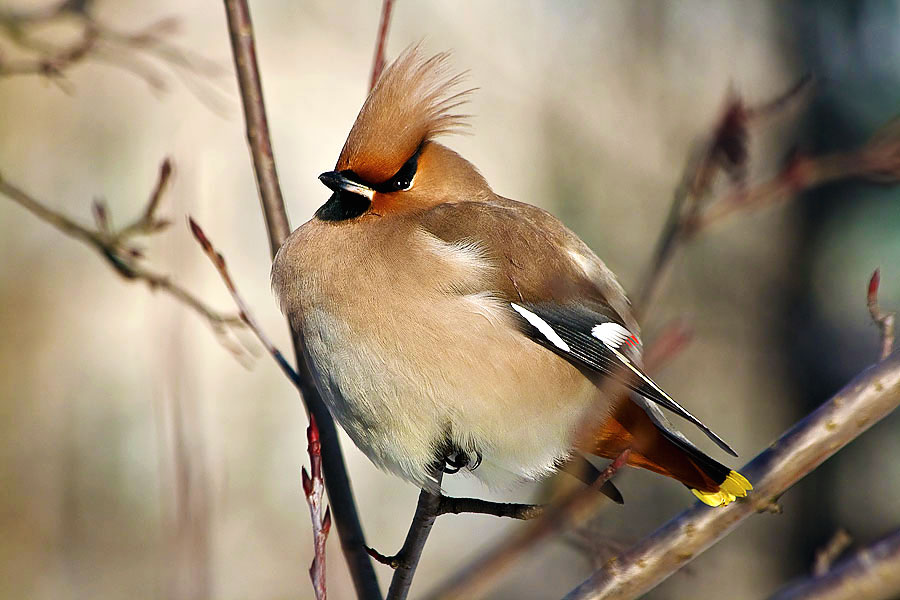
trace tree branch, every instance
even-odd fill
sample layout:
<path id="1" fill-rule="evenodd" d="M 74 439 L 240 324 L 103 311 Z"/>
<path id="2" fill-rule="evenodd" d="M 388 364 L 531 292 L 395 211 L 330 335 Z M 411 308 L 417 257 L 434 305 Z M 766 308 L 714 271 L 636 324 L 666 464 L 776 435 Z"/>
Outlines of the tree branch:
<path id="1" fill-rule="evenodd" d="M 96 200 L 92 206 L 97 229 L 93 230 L 78 223 L 68 217 L 49 208 L 22 189 L 7 181 L 0 174 L 0 193 L 65 234 L 81 241 L 94 248 L 110 265 L 117 273 L 127 280 L 144 282 L 153 291 L 162 290 L 178 301 L 192 309 L 206 320 L 221 343 L 239 358 L 244 358 L 243 351 L 239 345 L 229 337 L 230 330 L 244 326 L 239 316 L 222 314 L 208 307 L 205 303 L 171 279 L 169 275 L 161 274 L 147 268 L 140 263 L 144 253 L 132 243 L 135 237 L 155 234 L 169 226 L 169 220 L 157 218 L 155 214 L 172 172 L 171 163 L 167 158 L 161 165 L 156 184 L 144 211 L 140 217 L 117 231 L 111 229 L 105 203 Z"/>
<path id="2" fill-rule="evenodd" d="M 900 531 L 896 531 L 883 539 L 856 553 L 852 557 L 842 561 L 825 573 L 790 585 L 773 595 L 770 600 L 886 600 L 897 598 L 900 593 Z"/>
<path id="3" fill-rule="evenodd" d="M 270 249 L 273 257 L 290 232 L 290 228 L 276 172 L 257 62 L 252 24 L 246 0 L 224 0 L 235 66 L 244 112 L 247 136 L 269 240 Z M 337 431 L 332 417 L 317 391 L 304 355 L 304 340 L 295 329 L 291 327 L 301 394 L 306 407 L 317 423 L 321 438 L 324 479 L 335 523 L 357 594 L 361 599 L 381 598 L 381 594 L 365 541 L 355 501 L 340 446 Z"/>
<path id="4" fill-rule="evenodd" d="M 784 434 L 772 445 L 741 470 L 754 484 L 754 491 L 746 498 L 725 507 L 714 510 L 700 503 L 676 517 L 630 549 L 611 560 L 567 596 L 567 600 L 588 600 L 634 598 L 650 590 L 722 538 L 753 514 L 764 511 L 795 483 L 875 423 L 893 411 L 900 403 L 900 354 L 895 354 L 879 364 L 864 371 L 832 398 Z"/>

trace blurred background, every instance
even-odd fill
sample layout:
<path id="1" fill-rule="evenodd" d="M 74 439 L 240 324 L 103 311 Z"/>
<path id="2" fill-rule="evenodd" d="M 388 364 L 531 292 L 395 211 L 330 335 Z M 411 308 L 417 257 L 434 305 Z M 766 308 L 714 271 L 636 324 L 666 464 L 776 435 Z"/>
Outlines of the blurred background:
<path id="1" fill-rule="evenodd" d="M 306 461 L 306 416 L 294 389 L 265 355 L 249 370 L 218 342 L 205 321 L 169 297 L 118 277 L 95 253 L 0 196 L 0 596 L 12 598 L 310 598 L 311 529 L 299 472 Z M 749 183 L 775 173 L 793 149 L 812 154 L 855 148 L 900 109 L 900 8 L 895 2 L 796 3 L 682 0 L 677 2 L 396 1 L 387 58 L 423 37 L 428 51 L 454 50 L 454 64 L 480 89 L 471 103 L 473 134 L 445 141 L 479 166 L 498 193 L 550 209 L 587 241 L 632 291 L 643 273 L 690 150 L 714 125 L 730 89 L 754 104 L 772 99 L 810 71 L 819 79 L 812 101 L 752 131 Z M 35 75 L 0 77 L 0 174 L 51 207 L 89 225 L 92 199 L 103 197 L 117 226 L 140 215 L 164 156 L 171 156 L 177 172 L 160 210 L 174 226 L 145 240 L 147 260 L 217 309 L 231 310 L 231 300 L 183 223 L 192 214 L 224 253 L 244 297 L 281 348 L 289 348 L 289 334 L 270 292 L 268 248 L 245 140 L 221 2 L 97 0 L 88 6 L 100 23 L 130 33 L 171 16 L 180 26 L 164 39 L 214 69 L 192 74 L 152 55 L 116 47 L 67 69 L 61 86 Z M 865 287 L 874 267 L 882 267 L 881 303 L 885 308 L 900 308 L 900 206 L 897 189 L 850 182 L 819 189 L 784 205 L 732 218 L 699 237 L 680 254 L 643 332 L 648 340 L 674 317 L 689 320 L 694 341 L 658 374 L 662 384 L 749 459 L 878 357 L 878 334 L 865 308 Z M 274 0 L 251 3 L 277 163 L 293 226 L 307 220 L 329 195 L 315 177 L 332 166 L 366 93 L 380 8 L 378 1 Z M 900 414 L 886 419 L 784 495 L 782 515 L 760 515 L 650 593 L 649 598 L 761 598 L 811 569 L 815 551 L 843 527 L 862 545 L 900 526 Z M 520 563 L 491 594 L 495 599 L 560 597 L 614 551 L 636 541 L 695 500 L 677 482 L 629 469 L 616 479 L 627 504 L 603 508 L 589 536 L 563 536 Z M 368 541 L 387 555 L 401 547 L 418 490 L 378 471 L 343 437 L 344 448 Z M 480 515 L 439 518 L 424 554 L 411 595 L 421 595 L 518 523 Z M 37 0 L 0 0 L 0 59 L 20 58 L 8 16 L 54 6 Z M 353 596 L 337 537 L 328 542 L 328 587 L 334 599 Z M 535 497 L 535 487 L 495 491 L 452 477 L 447 491 L 519 502 Z M 64 19 L 33 30 L 42 41 L 62 44 L 77 37 L 78 23 Z M 133 56 L 153 67 L 154 83 Z M 376 566 L 384 586 L 390 570 Z M 715 457 L 725 457 L 692 433 Z"/>

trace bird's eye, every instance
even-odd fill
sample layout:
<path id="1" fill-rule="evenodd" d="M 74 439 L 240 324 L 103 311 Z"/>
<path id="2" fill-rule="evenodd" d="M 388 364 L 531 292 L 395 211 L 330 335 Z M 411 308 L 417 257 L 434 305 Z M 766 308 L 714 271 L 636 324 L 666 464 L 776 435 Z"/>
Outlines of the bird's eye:
<path id="1" fill-rule="evenodd" d="M 411 187 L 417 171 L 419 154 L 421 149 L 418 149 L 393 176 L 383 183 L 373 188 L 377 191 L 386 193 L 409 190 Z"/>
<path id="2" fill-rule="evenodd" d="M 415 153 L 390 180 L 390 186 L 395 191 L 402 191 L 407 190 L 411 187 L 417 168 L 418 153 Z"/>

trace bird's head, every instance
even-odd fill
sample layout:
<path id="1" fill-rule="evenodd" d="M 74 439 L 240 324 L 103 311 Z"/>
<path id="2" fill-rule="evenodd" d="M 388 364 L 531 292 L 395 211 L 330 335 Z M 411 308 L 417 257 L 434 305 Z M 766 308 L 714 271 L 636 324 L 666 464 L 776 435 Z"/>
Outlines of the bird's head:
<path id="1" fill-rule="evenodd" d="M 428 58 L 423 57 L 417 44 L 409 48 L 386 69 L 366 100 L 348 136 L 334 170 L 322 174 L 318 178 L 334 192 L 329 201 L 316 212 L 320 220 L 343 221 L 367 215 L 383 216 L 424 209 L 442 203 L 470 200 L 490 191 L 488 184 L 473 165 L 448 148 L 434 141 L 439 135 L 456 132 L 466 125 L 467 116 L 457 112 L 473 89 L 457 90 L 464 74 L 451 74 L 448 65 L 448 52 Z"/>

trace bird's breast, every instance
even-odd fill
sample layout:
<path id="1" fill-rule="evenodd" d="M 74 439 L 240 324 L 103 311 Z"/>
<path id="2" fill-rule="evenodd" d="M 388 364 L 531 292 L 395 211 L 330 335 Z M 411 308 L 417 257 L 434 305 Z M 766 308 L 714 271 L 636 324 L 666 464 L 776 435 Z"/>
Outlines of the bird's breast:
<path id="1" fill-rule="evenodd" d="M 492 295 L 488 284 L 493 266 L 476 243 L 447 244 L 416 228 L 358 232 L 345 225 L 336 227 L 312 221 L 294 232 L 278 256 L 273 272 L 273 283 L 292 324 L 303 331 L 308 357 L 325 400 L 350 437 L 377 464 L 421 485 L 425 470 L 447 438 L 460 447 L 477 449 L 485 458 L 476 474 L 494 482 L 544 475 L 568 452 L 576 422 L 598 392 L 592 383 L 567 362 L 519 334 L 502 299 Z"/>

